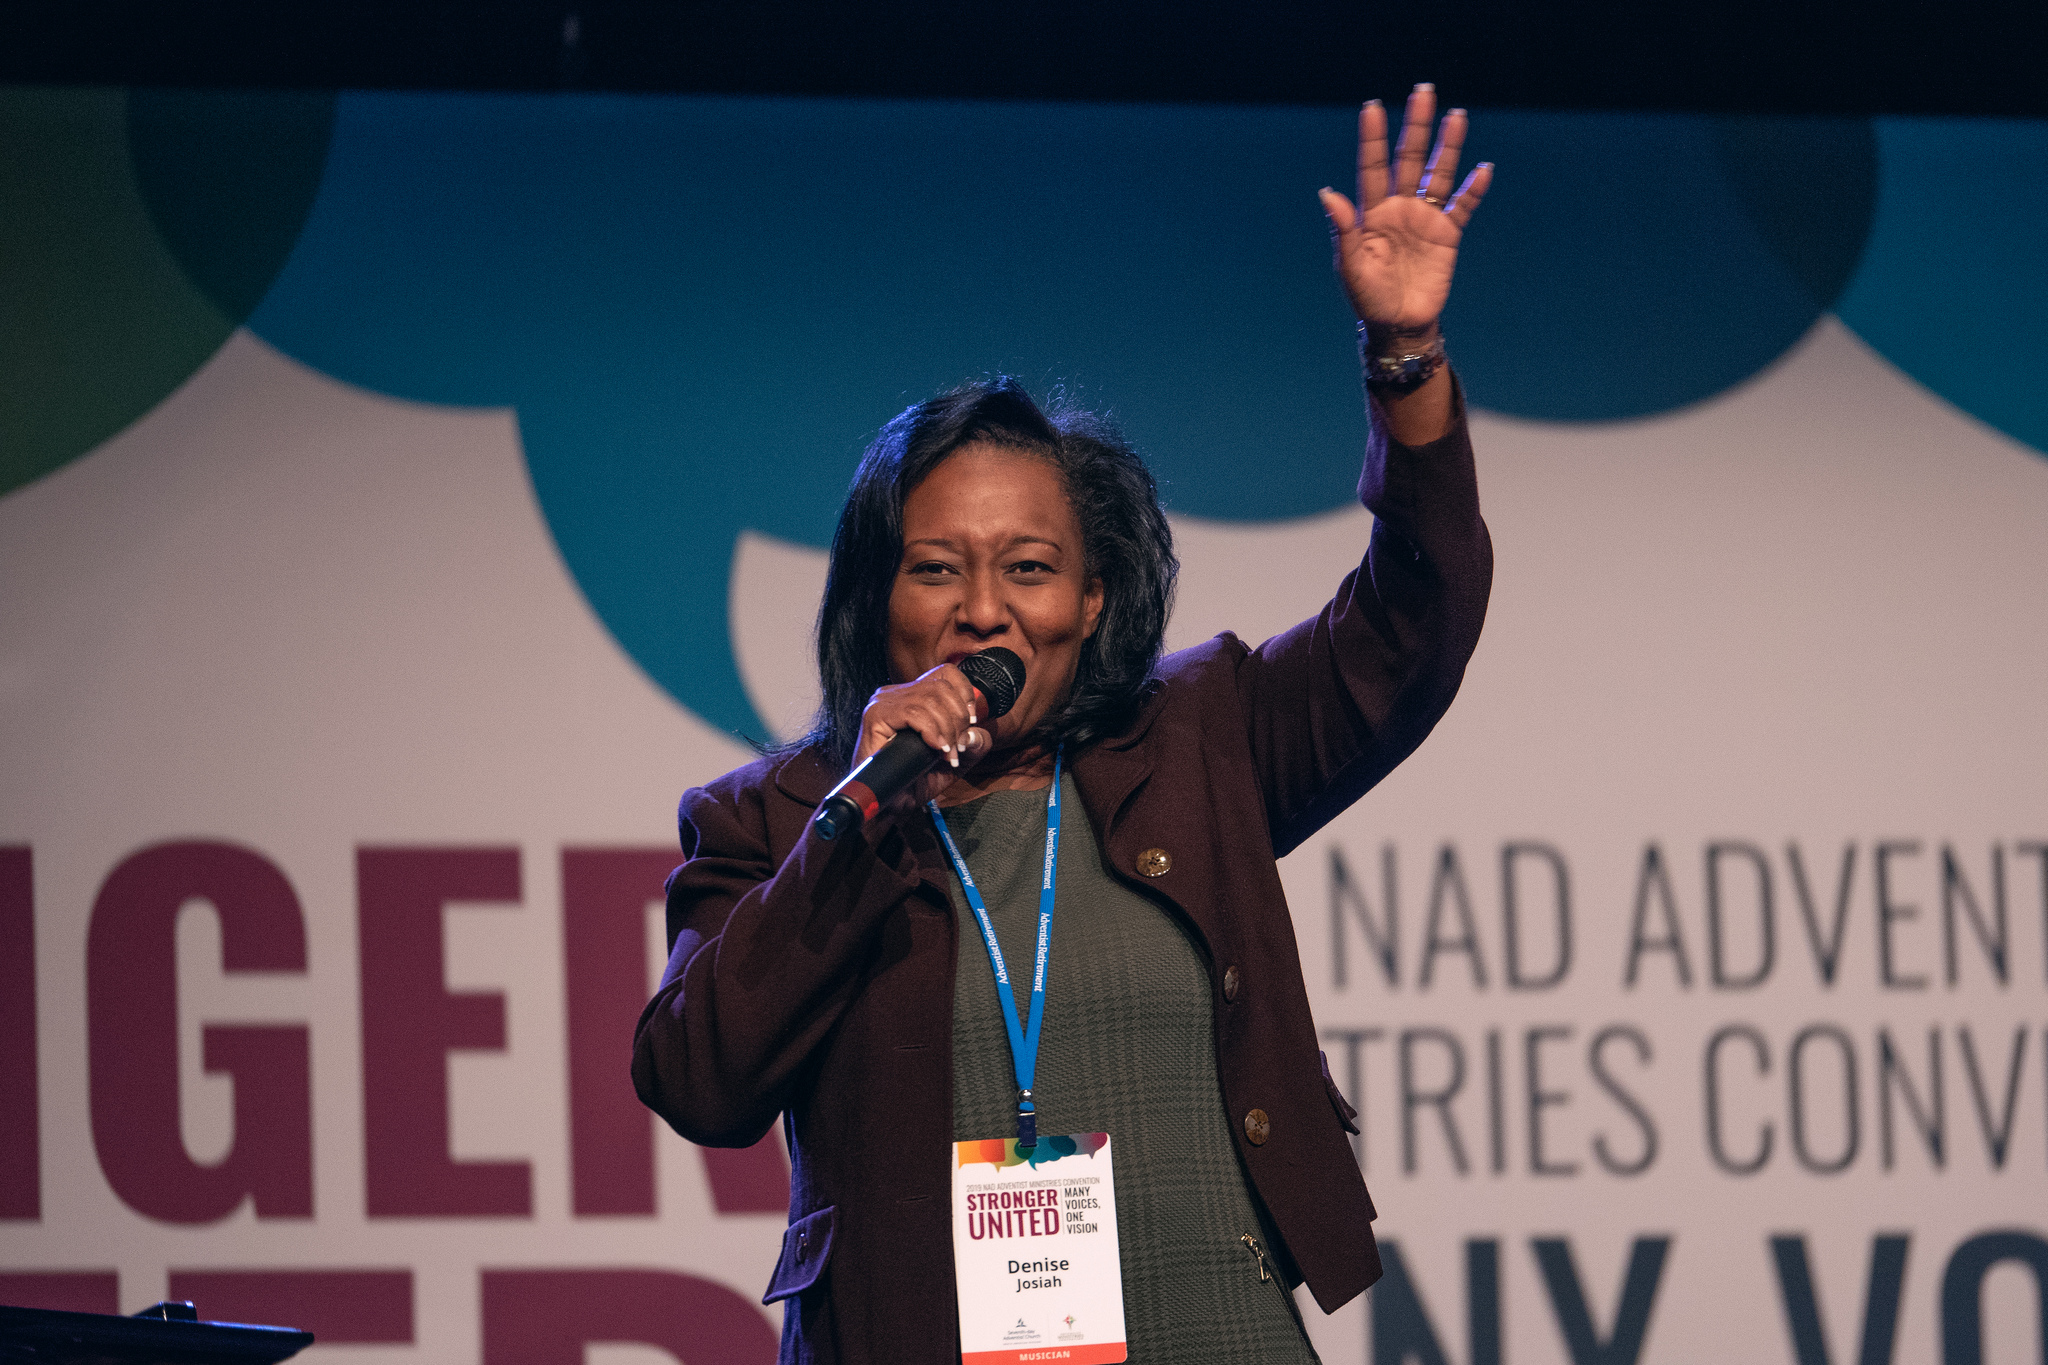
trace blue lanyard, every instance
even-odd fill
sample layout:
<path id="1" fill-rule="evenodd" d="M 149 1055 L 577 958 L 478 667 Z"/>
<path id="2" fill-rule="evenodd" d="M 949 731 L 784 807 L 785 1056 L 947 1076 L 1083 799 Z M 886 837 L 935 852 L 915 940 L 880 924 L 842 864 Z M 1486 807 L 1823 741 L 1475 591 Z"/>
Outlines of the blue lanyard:
<path id="1" fill-rule="evenodd" d="M 1020 1092 L 1016 1146 L 1025 1151 L 1036 1147 L 1036 1120 L 1033 1087 L 1042 1026 L 1051 924 L 1054 916 L 1060 807 L 1059 803 L 1062 751 L 1056 750 L 1053 777 L 1047 800 L 1046 837 L 1028 1024 L 1019 1024 L 1005 959 L 984 900 L 935 800 L 927 805 L 979 924 L 998 988 L 999 1007 L 1006 1025 L 1017 1085 Z"/>

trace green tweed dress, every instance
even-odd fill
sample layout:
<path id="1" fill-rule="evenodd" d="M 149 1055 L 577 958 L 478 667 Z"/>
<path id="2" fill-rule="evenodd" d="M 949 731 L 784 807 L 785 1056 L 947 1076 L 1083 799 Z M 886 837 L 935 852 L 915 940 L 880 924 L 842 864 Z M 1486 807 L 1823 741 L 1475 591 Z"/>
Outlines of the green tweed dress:
<path id="1" fill-rule="evenodd" d="M 1271 1246 L 1233 1145 L 1217 1077 L 1209 975 L 1202 951 L 1170 914 L 1110 877 L 1071 776 L 1064 777 L 1057 892 L 1035 1096 L 1040 1134 L 1105 1131 L 1112 1136 L 1129 1360 L 1137 1365 L 1295 1365 L 1317 1359 L 1277 1273 L 1262 1282 L 1260 1261 L 1243 1237 Z M 945 810 L 946 821 L 984 896 L 1012 975 L 1016 1009 L 1028 1006 L 1045 830 L 1045 791 L 997 793 Z M 953 1027 L 954 1139 L 960 1141 L 1014 1135 L 1016 1091 L 1007 1033 L 998 1013 L 996 982 L 972 912 L 954 878 L 951 892 L 961 925 Z"/>

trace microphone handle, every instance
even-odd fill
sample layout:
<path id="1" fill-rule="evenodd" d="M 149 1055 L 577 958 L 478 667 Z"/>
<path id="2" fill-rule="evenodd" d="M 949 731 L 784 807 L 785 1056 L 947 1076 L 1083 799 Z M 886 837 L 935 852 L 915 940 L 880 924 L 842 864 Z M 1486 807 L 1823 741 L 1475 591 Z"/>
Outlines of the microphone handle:
<path id="1" fill-rule="evenodd" d="M 855 769 L 821 803 L 813 824 L 820 838 L 830 840 L 846 829 L 856 828 L 943 758 L 943 752 L 928 745 L 916 731 L 907 729 L 899 733 Z M 977 708 L 985 705 L 977 688 Z"/>

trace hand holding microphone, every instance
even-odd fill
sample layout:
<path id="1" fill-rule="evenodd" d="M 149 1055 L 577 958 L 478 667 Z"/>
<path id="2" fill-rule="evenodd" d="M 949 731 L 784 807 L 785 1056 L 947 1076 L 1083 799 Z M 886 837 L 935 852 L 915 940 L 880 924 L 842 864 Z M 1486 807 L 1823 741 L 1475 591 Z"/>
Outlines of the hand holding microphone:
<path id="1" fill-rule="evenodd" d="M 844 830 L 857 827 L 938 764 L 951 758 L 957 767 L 958 751 L 932 745 L 914 728 L 905 727 L 851 771 L 821 804 L 813 823 L 821 839 L 832 839 Z M 997 646 L 966 657 L 956 667 L 971 686 L 973 723 L 990 722 L 1011 710 L 1024 686 L 1024 670 L 1020 658 L 1011 650 Z"/>

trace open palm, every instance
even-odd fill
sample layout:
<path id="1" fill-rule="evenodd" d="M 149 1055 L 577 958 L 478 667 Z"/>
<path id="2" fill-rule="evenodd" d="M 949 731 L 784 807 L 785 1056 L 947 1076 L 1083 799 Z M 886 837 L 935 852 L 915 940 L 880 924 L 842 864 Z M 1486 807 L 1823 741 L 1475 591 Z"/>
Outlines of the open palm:
<path id="1" fill-rule="evenodd" d="M 1421 84 L 1409 98 L 1398 149 L 1389 157 L 1386 111 L 1375 99 L 1360 114 L 1356 203 L 1327 187 L 1319 194 L 1332 229 L 1336 269 L 1358 318 L 1372 331 L 1400 335 L 1420 334 L 1433 328 L 1447 300 L 1464 229 L 1492 181 L 1493 166 L 1483 162 L 1451 193 L 1467 129 L 1466 111 L 1453 108 L 1442 121 L 1434 151 L 1425 156 L 1435 109 L 1434 88 Z"/>

